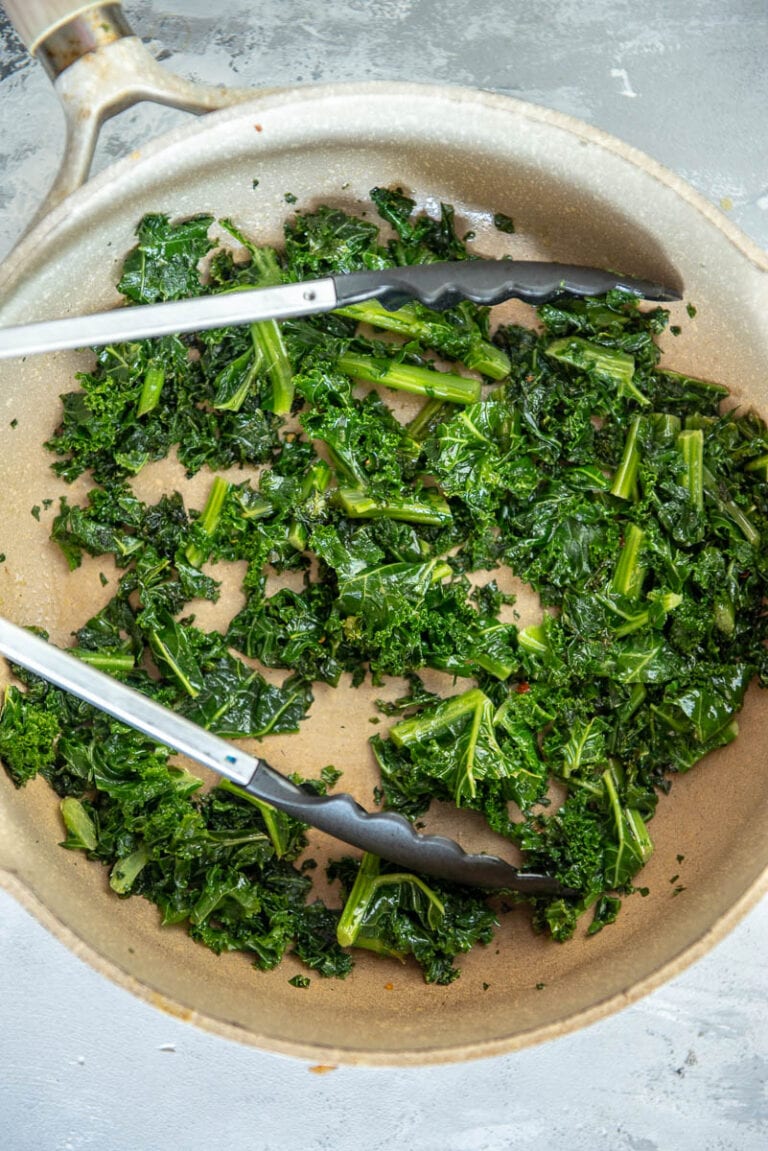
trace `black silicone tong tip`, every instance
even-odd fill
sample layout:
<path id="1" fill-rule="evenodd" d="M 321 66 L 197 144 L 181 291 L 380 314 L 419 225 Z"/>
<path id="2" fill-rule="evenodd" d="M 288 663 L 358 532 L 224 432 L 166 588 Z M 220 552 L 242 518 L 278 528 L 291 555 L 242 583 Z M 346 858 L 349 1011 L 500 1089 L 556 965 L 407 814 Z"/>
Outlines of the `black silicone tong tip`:
<path id="1" fill-rule="evenodd" d="M 535 261 L 497 260 L 477 260 L 441 262 L 354 273 L 333 277 L 339 307 L 375 298 L 388 310 L 395 310 L 414 298 L 434 310 L 444 310 L 466 300 L 482 305 L 491 306 L 513 298 L 535 305 L 551 301 L 565 295 L 597 296 L 612 290 L 621 290 L 637 297 L 657 302 L 672 302 L 681 298 L 679 291 L 657 283 L 592 267 Z"/>
<path id="2" fill-rule="evenodd" d="M 319 796 L 299 788 L 262 760 L 245 790 L 344 842 L 414 871 L 467 886 L 514 891 L 534 896 L 565 896 L 577 894 L 551 876 L 523 871 L 493 855 L 467 853 L 456 841 L 441 835 L 419 833 L 408 820 L 398 813 L 365 810 L 347 793 Z"/>

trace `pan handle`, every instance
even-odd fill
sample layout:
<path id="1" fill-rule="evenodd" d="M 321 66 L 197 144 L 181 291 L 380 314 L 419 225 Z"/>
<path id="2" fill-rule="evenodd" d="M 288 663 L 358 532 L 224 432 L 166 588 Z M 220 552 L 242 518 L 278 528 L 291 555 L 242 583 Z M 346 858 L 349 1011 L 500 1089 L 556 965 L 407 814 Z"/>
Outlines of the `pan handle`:
<path id="1" fill-rule="evenodd" d="M 200 115 L 256 96 L 254 89 L 240 89 L 194 83 L 163 69 L 133 32 L 119 2 L 90 3 L 79 0 L 2 0 L 3 7 L 29 51 L 39 59 L 51 78 L 64 110 L 66 125 L 66 146 L 58 174 L 29 228 L 87 180 L 99 131 L 104 121 L 141 101 L 151 101 Z"/>

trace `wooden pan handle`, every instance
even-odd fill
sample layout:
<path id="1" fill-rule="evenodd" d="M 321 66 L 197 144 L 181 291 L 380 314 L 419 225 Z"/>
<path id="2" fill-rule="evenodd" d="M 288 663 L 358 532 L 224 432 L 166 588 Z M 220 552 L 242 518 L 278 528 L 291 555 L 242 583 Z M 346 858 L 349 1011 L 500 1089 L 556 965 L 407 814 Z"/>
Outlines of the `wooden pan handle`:
<path id="1" fill-rule="evenodd" d="M 41 43 L 53 32 L 73 18 L 93 9 L 106 6 L 99 0 L 36 0 L 3 0 L 3 6 L 20 37 L 30 52 L 34 54 Z M 110 8 L 120 6 L 108 0 Z"/>

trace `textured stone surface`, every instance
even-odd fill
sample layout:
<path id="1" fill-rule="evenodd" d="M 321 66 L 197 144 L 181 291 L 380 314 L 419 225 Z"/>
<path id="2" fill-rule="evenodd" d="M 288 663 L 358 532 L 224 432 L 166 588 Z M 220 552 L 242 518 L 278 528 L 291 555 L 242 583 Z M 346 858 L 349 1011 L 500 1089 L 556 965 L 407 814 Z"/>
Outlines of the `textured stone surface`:
<path id="1" fill-rule="evenodd" d="M 640 1003 L 578 1034 L 530 1051 L 470 1065 L 407 1070 L 342 1068 L 321 1076 L 303 1063 L 270 1056 L 205 1035 L 148 1007 L 94 974 L 0 892 L 0 1128 L 8 1151 L 151 1151 L 163 1144 L 188 1150 L 231 1147 L 278 1151 L 398 1147 L 432 1151 L 503 1151 L 567 1147 L 578 1151 L 763 1151 L 768 1130 L 768 990 L 764 962 L 768 933 L 768 904 L 759 906 L 730 937 L 690 970 Z M 765 142 L 768 72 L 763 64 L 768 18 L 760 0 L 701 0 L 697 3 L 552 0 L 329 0 L 324 6 L 304 0 L 231 0 L 220 8 L 202 0 L 125 0 L 126 13 L 149 47 L 177 71 L 203 81 L 271 85 L 350 79 L 400 79 L 469 84 L 498 90 L 575 115 L 627 140 L 678 172 L 764 246 L 768 246 L 768 151 Z M 43 194 L 60 154 L 63 120 L 47 78 L 26 57 L 8 26 L 0 23 L 0 253 L 6 251 Z M 147 107 L 126 112 L 106 129 L 97 157 L 97 168 L 178 121 L 177 113 Z"/>

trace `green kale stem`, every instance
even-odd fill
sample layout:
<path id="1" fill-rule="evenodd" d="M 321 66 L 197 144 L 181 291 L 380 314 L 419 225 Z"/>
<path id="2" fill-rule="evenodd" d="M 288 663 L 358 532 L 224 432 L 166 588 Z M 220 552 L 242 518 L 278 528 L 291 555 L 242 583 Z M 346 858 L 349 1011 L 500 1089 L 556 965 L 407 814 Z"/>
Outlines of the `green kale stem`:
<path id="1" fill-rule="evenodd" d="M 716 590 L 713 606 L 713 616 L 716 628 L 725 635 L 732 636 L 735 630 L 736 620 L 736 580 L 735 565 L 732 560 L 727 569 L 726 581 Z"/>
<path id="2" fill-rule="evenodd" d="M 704 493 L 717 507 L 719 511 L 730 519 L 739 529 L 747 540 L 753 547 L 757 547 L 760 543 L 761 538 L 760 533 L 740 506 L 730 499 L 723 499 L 720 494 L 718 482 L 706 466 L 702 466 L 702 485 Z"/>
<path id="3" fill-rule="evenodd" d="M 628 431 L 621 460 L 612 482 L 610 490 L 612 495 L 625 500 L 635 499 L 637 474 L 640 458 L 637 440 L 640 424 L 640 418 L 635 416 Z"/>
<path id="4" fill-rule="evenodd" d="M 258 365 L 263 366 L 272 386 L 272 393 L 270 410 L 279 415 L 290 414 L 294 398 L 293 369 L 279 324 L 274 320 L 257 321 L 249 327 Z M 246 246 L 251 256 L 252 266 L 257 272 L 259 286 L 268 286 L 281 283 L 284 277 L 274 249 L 254 246 L 230 221 L 222 221 L 223 226 L 240 242 Z"/>
<path id="5" fill-rule="evenodd" d="M 705 396 L 711 396 L 717 398 L 726 398 L 729 394 L 729 389 L 723 385 L 696 377 L 692 377 L 685 373 L 678 372 L 668 369 L 663 369 L 659 374 L 676 383 L 686 390 L 694 389 L 700 392 Z"/>
<path id="6" fill-rule="evenodd" d="M 219 522 L 222 509 L 230 488 L 230 483 L 222 477 L 217 475 L 214 479 L 205 507 L 197 522 L 205 535 L 209 537 L 213 535 Z M 205 550 L 195 541 L 189 543 L 185 551 L 185 555 L 190 565 L 199 569 L 208 557 L 209 551 Z"/>
<path id="7" fill-rule="evenodd" d="M 703 430 L 699 428 L 681 431 L 677 438 L 677 443 L 682 455 L 685 466 L 684 482 L 694 505 L 698 510 L 702 510 L 704 490 L 703 485 Z"/>
<path id="8" fill-rule="evenodd" d="M 217 782 L 217 787 L 253 805 L 260 812 L 277 857 L 282 859 L 288 850 L 291 843 L 290 824 L 290 817 L 279 811 L 270 804 L 244 791 L 228 780 L 223 778 Z"/>
<path id="9" fill-rule="evenodd" d="M 768 480 L 768 454 L 763 454 L 758 457 L 754 458 L 744 465 L 744 471 L 752 473 L 761 473 L 761 479 Z"/>
<path id="10" fill-rule="evenodd" d="M 279 415 L 289 414 L 293 403 L 295 391 L 292 367 L 280 327 L 275 320 L 265 320 L 252 324 L 250 329 L 254 347 L 263 360 L 264 368 L 272 386 L 270 410 Z"/>
<path id="11" fill-rule="evenodd" d="M 408 304 L 395 311 L 388 311 L 376 299 L 336 309 L 336 313 L 381 329 L 392 331 L 418 341 L 464 363 L 469 369 L 478 371 L 491 379 L 500 380 L 508 376 L 511 369 L 509 358 L 502 350 L 482 338 L 468 339 L 466 350 L 457 355 L 452 351 L 456 343 L 457 332 L 451 323 L 436 313 L 420 314 L 416 305 Z"/>
<path id="12" fill-rule="evenodd" d="M 420 499 L 404 496 L 377 499 L 358 489 L 343 487 L 337 490 L 335 498 L 337 503 L 349 518 L 367 520 L 384 518 L 420 524 L 441 526 L 452 522 L 452 513 L 446 500 L 437 492 L 425 491 Z"/>
<path id="13" fill-rule="evenodd" d="M 71 648 L 70 653 L 89 665 L 111 674 L 130 672 L 135 666 L 135 658 L 130 652 L 100 649 L 94 650 L 79 648 Z"/>
<path id="14" fill-rule="evenodd" d="M 347 352 L 338 359 L 338 369 L 354 378 L 400 390 L 465 405 L 477 402 L 481 399 L 481 380 L 407 364 Z"/>
<path id="15" fill-rule="evenodd" d="M 648 693 L 645 684 L 637 683 L 632 686 L 628 699 L 616 710 L 617 723 L 611 730 L 608 740 L 608 748 L 611 753 L 615 753 L 621 734 L 631 718 L 638 710 L 646 699 Z"/>
<path id="16" fill-rule="evenodd" d="M 645 573 L 638 561 L 639 556 L 645 537 L 645 532 L 634 524 L 630 524 L 626 532 L 621 552 L 610 585 L 610 591 L 614 594 L 620 595 L 630 598 L 636 598 L 640 593 Z"/>
<path id="17" fill-rule="evenodd" d="M 321 506 L 317 501 L 323 499 L 323 494 L 329 485 L 331 477 L 331 469 L 324 460 L 317 460 L 308 470 L 302 480 L 299 491 L 298 501 L 303 510 L 311 516 L 315 510 Z M 289 522 L 286 539 L 295 550 L 303 552 L 307 546 L 309 538 L 309 530 L 305 521 L 295 517 Z"/>
<path id="18" fill-rule="evenodd" d="M 253 349 L 244 353 L 229 364 L 219 373 L 214 381 L 214 389 L 213 408 L 224 411 L 239 411 L 250 391 L 263 363 L 263 354 L 254 337 L 253 326 L 251 330 Z"/>
<path id="19" fill-rule="evenodd" d="M 475 688 L 449 698 L 425 715 L 409 718 L 394 726 L 390 731 L 389 736 L 395 746 L 407 748 L 415 744 L 434 739 L 451 730 L 457 721 L 468 716 L 478 714 L 487 698 L 479 688 Z"/>
<path id="20" fill-rule="evenodd" d="M 653 853 L 653 844 L 642 816 L 636 809 L 622 807 L 618 792 L 615 772 L 610 767 L 603 772 L 602 780 L 614 820 L 618 847 L 612 875 L 605 872 L 610 887 L 620 887 L 629 880 L 631 874 L 622 874 L 622 864 L 628 872 L 637 870 L 648 861 Z M 629 868 L 624 862 L 624 858 L 629 855 Z M 636 867 L 631 868 L 632 859 L 635 859 Z"/>
<path id="21" fill-rule="evenodd" d="M 129 893 L 137 877 L 149 860 L 149 851 L 143 843 L 139 848 L 127 856 L 117 860 L 110 873 L 109 882 L 110 887 L 118 894 L 124 895 Z"/>
<path id="22" fill-rule="evenodd" d="M 63 845 L 70 849 L 95 850 L 97 846 L 97 834 L 94 822 L 80 800 L 74 797 L 68 796 L 61 801 L 60 810 L 67 832 L 67 838 Z"/>
<path id="23" fill-rule="evenodd" d="M 377 892 L 381 887 L 408 883 L 418 888 L 426 897 L 430 905 L 430 922 L 435 917 L 441 920 L 445 913 L 445 906 L 432 889 L 417 876 L 409 873 L 380 873 L 381 862 L 379 857 L 369 853 L 364 853 L 355 880 L 337 924 L 337 940 L 340 946 L 347 947 L 357 946 L 389 954 L 394 954 L 380 942 L 370 938 L 358 938 L 369 908 Z"/>
<path id="24" fill-rule="evenodd" d="M 137 416 L 140 417 L 149 413 L 158 405 L 165 380 L 165 370 L 159 366 L 150 366 L 145 373 L 142 389 L 137 407 Z"/>
<path id="25" fill-rule="evenodd" d="M 300 489 L 300 498 L 305 501 L 310 499 L 314 495 L 321 494 L 327 489 L 331 479 L 331 469 L 324 460 L 318 458 L 308 469 L 302 481 Z"/>
<path id="26" fill-rule="evenodd" d="M 270 410 L 279 415 L 289 415 L 293 404 L 294 394 L 293 369 L 279 324 L 274 320 L 265 320 L 250 324 L 250 331 L 255 357 L 247 382 L 243 381 L 242 396 L 239 391 L 225 403 L 216 403 L 216 407 L 226 410 L 237 410 L 242 403 L 257 372 L 263 369 L 269 378 L 272 388 Z M 256 270 L 258 286 L 269 286 L 283 282 L 284 277 L 274 249 L 267 247 L 257 247 L 228 220 L 221 220 L 221 224 L 229 233 L 247 248 L 251 257 L 251 266 Z M 227 289 L 231 291 L 249 290 L 253 283 L 241 283 Z"/>
<path id="27" fill-rule="evenodd" d="M 520 647 L 529 652 L 536 654 L 546 654 L 550 652 L 550 647 L 545 628 L 542 624 L 531 625 L 519 631 L 518 636 L 518 642 Z"/>
<path id="28" fill-rule="evenodd" d="M 430 433 L 435 425 L 441 422 L 442 416 L 446 409 L 445 400 L 434 398 L 426 401 L 417 414 L 407 425 L 408 432 L 413 440 L 420 444 Z"/>
<path id="29" fill-rule="evenodd" d="M 607 379 L 616 384 L 618 395 L 630 397 L 646 406 L 650 401 L 633 383 L 635 364 L 634 358 L 628 354 L 617 349 L 609 348 L 577 336 L 566 336 L 550 342 L 546 348 L 546 354 L 558 361 Z"/>
<path id="30" fill-rule="evenodd" d="M 632 615 L 624 615 L 626 622 L 614 630 L 616 637 L 621 638 L 641 629 L 649 624 L 651 620 L 651 612 L 649 608 Z M 659 601 L 664 612 L 668 613 L 680 605 L 683 597 L 677 593 L 667 592 L 661 596 Z"/>

